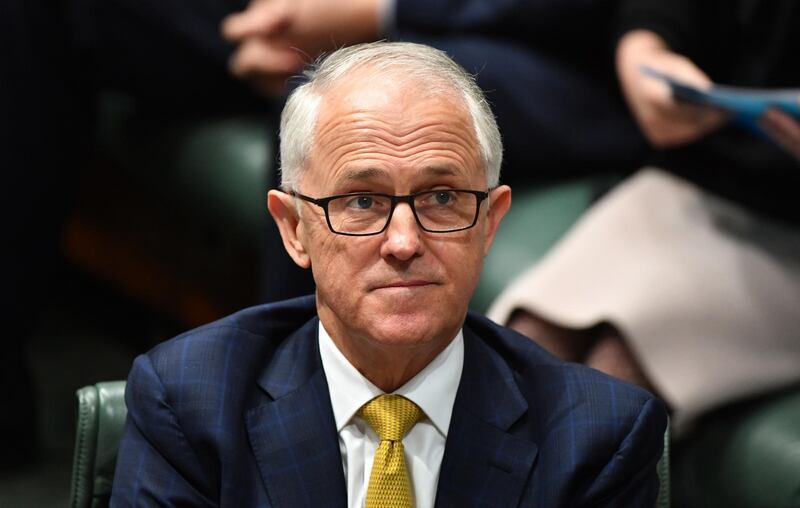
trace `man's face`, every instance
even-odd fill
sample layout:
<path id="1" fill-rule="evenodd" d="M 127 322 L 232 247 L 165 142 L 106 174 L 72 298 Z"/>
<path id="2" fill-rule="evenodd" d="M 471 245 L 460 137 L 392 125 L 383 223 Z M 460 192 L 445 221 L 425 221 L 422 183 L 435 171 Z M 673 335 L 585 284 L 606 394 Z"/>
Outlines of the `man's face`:
<path id="1" fill-rule="evenodd" d="M 453 233 L 429 233 L 419 227 L 408 204 L 399 203 L 386 230 L 378 235 L 359 237 L 336 235 L 328 229 L 322 208 L 302 200 L 296 229 L 297 251 L 293 256 L 301 266 L 310 264 L 317 286 L 317 303 L 320 319 L 336 341 L 348 341 L 352 348 L 365 341 L 374 346 L 443 349 L 456 334 L 463 321 L 469 300 L 477 284 L 483 259 L 509 201 L 510 190 L 504 186 L 494 190 L 482 206 L 476 227 Z M 415 87 L 392 75 L 377 76 L 361 70 L 325 94 L 321 103 L 314 142 L 298 191 L 314 198 L 354 192 L 375 192 L 400 195 L 439 188 L 487 190 L 486 178 L 470 117 L 462 101 L 450 95 L 422 93 Z"/>

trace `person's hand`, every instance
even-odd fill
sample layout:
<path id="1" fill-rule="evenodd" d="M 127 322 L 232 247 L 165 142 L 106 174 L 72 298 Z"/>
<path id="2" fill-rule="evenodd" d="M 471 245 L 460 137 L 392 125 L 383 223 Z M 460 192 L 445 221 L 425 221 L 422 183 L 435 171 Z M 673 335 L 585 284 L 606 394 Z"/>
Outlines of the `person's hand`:
<path id="1" fill-rule="evenodd" d="M 776 108 L 769 108 L 759 120 L 759 125 L 768 136 L 774 141 L 797 159 L 800 160 L 800 123 L 787 113 L 780 109 Z"/>
<path id="2" fill-rule="evenodd" d="M 714 108 L 678 102 L 673 98 L 667 84 L 661 80 L 644 74 L 640 69 L 645 65 L 687 84 L 702 89 L 708 89 L 713 83 L 692 61 L 671 51 L 661 37 L 647 30 L 634 30 L 624 35 L 617 46 L 616 57 L 616 66 L 623 93 L 634 116 L 643 132 L 652 145 L 659 148 L 664 148 L 691 143 L 723 125 L 728 115 Z"/>
<path id="3" fill-rule="evenodd" d="M 379 35 L 379 0 L 252 0 L 247 9 L 229 16 L 222 22 L 222 33 L 226 39 L 239 45 L 230 59 L 230 70 L 237 77 L 248 80 L 261 92 L 273 96 L 283 90 L 287 79 L 301 70 L 304 64 L 316 58 L 320 53 L 346 45 L 375 40 Z"/>

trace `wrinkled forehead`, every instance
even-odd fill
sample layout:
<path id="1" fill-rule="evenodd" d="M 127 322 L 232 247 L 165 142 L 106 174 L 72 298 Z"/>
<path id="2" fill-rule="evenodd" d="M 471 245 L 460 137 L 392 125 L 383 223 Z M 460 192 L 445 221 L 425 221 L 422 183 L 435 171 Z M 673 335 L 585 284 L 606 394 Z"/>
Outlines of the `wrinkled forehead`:
<path id="1" fill-rule="evenodd" d="M 469 180 L 477 172 L 482 179 L 484 174 L 472 118 L 461 93 L 448 83 L 434 80 L 421 81 L 413 76 L 391 71 L 376 72 L 365 69 L 358 69 L 324 91 L 321 98 L 310 162 L 323 162 L 326 170 L 337 172 L 337 163 L 366 164 L 371 150 L 404 162 L 439 157 L 448 165 L 461 170 Z M 314 177 L 326 179 L 330 176 L 317 173 Z"/>

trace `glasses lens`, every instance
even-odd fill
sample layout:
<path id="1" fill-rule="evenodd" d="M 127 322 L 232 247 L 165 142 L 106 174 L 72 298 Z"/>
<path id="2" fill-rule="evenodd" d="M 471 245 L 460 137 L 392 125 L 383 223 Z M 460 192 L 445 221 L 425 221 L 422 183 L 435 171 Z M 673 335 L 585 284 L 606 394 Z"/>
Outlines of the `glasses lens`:
<path id="1" fill-rule="evenodd" d="M 331 225 L 335 232 L 354 234 L 364 234 L 377 233 L 384 228 L 391 210 L 391 201 L 389 197 L 373 194 L 356 194 L 337 198 L 330 201 L 328 205 L 328 212 Z"/>
<path id="2" fill-rule="evenodd" d="M 470 192 L 446 190 L 436 190 L 419 194 L 415 199 L 414 203 L 418 218 L 424 228 L 430 231 L 448 231 L 470 227 L 474 221 L 477 210 L 477 197 Z"/>

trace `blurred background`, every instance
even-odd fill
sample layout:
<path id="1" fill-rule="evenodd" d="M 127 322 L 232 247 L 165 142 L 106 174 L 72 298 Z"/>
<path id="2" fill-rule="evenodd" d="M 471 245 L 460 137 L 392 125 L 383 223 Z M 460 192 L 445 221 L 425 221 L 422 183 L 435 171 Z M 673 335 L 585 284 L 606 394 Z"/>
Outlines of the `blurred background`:
<path id="1" fill-rule="evenodd" d="M 2 350 L 0 412 L 0 507 L 48 507 L 69 504 L 75 431 L 76 389 L 102 381 L 125 380 L 133 358 L 168 338 L 244 307 L 313 292 L 313 280 L 286 256 L 265 205 L 267 189 L 278 186 L 277 129 L 280 108 L 306 62 L 340 45 L 386 38 L 426 43 L 444 50 L 476 77 L 497 114 L 506 149 L 502 180 L 514 188 L 514 207 L 501 230 L 471 307 L 484 313 L 507 286 L 543 257 L 588 209 L 643 165 L 656 164 L 779 225 L 781 243 L 754 241 L 753 249 L 782 260 L 789 292 L 782 306 L 792 315 L 800 305 L 796 195 L 800 128 L 785 122 L 777 143 L 727 125 L 729 118 L 678 104 L 665 87 L 637 75 L 642 61 L 702 87 L 719 82 L 754 88 L 798 87 L 800 75 L 785 59 L 797 54 L 800 12 L 795 2 L 566 0 L 562 2 L 517 0 L 490 7 L 479 1 L 437 2 L 413 0 L 358 2 L 258 0 L 4 0 L 0 23 L 0 219 L 3 227 Z M 672 493 L 676 506 L 800 506 L 800 397 L 800 339 L 790 319 L 762 326 L 779 338 L 746 350 L 744 362 L 757 364 L 759 348 L 783 359 L 782 370 L 760 365 L 757 372 L 781 373 L 767 380 L 743 370 L 735 384 L 744 388 L 700 407 L 673 446 Z M 635 29 L 655 34 L 659 52 L 620 61 L 619 42 Z M 688 346 L 676 346 L 680 363 L 703 372 L 708 360 Z M 666 395 L 672 386 L 654 383 Z"/>

